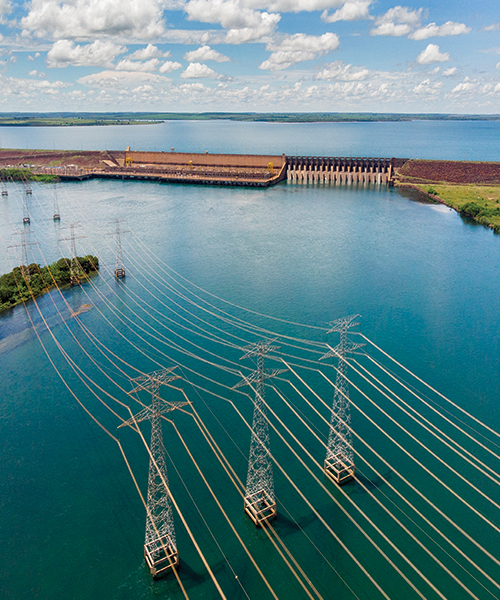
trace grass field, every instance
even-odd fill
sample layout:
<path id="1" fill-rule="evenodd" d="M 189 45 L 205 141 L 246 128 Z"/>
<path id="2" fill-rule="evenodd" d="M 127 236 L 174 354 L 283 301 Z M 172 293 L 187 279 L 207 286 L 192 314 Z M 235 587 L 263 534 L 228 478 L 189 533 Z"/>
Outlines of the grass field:
<path id="1" fill-rule="evenodd" d="M 495 232 L 500 233 L 500 185 L 491 186 L 471 185 L 418 184 L 417 187 L 434 199 L 437 197 L 447 205 L 457 210 L 460 214 L 486 226 L 493 228 Z"/>

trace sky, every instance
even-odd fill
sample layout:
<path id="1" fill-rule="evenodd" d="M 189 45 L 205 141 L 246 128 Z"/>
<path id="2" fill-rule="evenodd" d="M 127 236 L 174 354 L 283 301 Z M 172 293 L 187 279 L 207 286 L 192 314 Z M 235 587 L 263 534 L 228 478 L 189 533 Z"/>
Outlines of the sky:
<path id="1" fill-rule="evenodd" d="M 385 0 L 70 0 L 63 2 L 56 0 L 0 0 L 0 112 L 103 111 L 224 112 L 375 112 L 481 114 L 500 114 L 500 0 L 431 0 L 400 4 Z"/>

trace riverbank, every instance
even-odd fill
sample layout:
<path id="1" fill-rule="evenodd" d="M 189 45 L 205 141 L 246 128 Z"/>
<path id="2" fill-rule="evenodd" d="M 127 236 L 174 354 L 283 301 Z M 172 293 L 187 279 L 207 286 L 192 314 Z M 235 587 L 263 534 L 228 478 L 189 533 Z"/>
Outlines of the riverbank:
<path id="1" fill-rule="evenodd" d="M 11 272 L 0 276 L 0 313 L 5 311 L 19 304 L 41 296 L 56 286 L 70 285 L 72 275 L 84 280 L 99 270 L 99 259 L 95 256 L 87 255 L 83 257 L 76 257 L 71 268 L 71 260 L 67 258 L 62 258 L 52 264 L 43 267 L 35 263 L 21 267 L 15 267 Z"/>
<path id="2" fill-rule="evenodd" d="M 433 201 L 442 203 L 454 209 L 466 218 L 493 229 L 496 233 L 500 233 L 500 162 L 490 162 L 442 161 L 434 160 L 409 160 L 396 170 L 395 179 L 395 186 L 402 188 L 409 188 L 421 193 L 423 197 Z"/>

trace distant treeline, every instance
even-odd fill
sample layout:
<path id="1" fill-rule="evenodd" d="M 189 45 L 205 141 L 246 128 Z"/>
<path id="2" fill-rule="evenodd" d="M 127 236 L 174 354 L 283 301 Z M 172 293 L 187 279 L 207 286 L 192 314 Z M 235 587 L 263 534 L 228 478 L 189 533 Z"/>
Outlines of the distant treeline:
<path id="1" fill-rule="evenodd" d="M 0 113 L 0 126 L 56 126 L 129 124 L 142 123 L 152 123 L 170 120 L 223 120 L 265 122 L 287 122 L 291 123 L 312 122 L 373 122 L 423 120 L 469 121 L 474 120 L 500 120 L 500 115 L 471 115 L 424 113 L 420 114 L 404 113 L 341 113 L 329 112 L 307 113 L 239 113 L 214 112 L 200 113 L 133 113 L 128 112 L 94 113 L 74 113 L 62 112 L 60 113 Z"/>
<path id="2" fill-rule="evenodd" d="M 48 266 L 42 268 L 39 264 L 33 263 L 26 267 L 16 267 L 9 273 L 0 276 L 0 312 L 1 312 L 22 302 L 30 300 L 43 294 L 56 285 L 60 286 L 70 284 L 70 266 L 71 260 L 67 258 L 62 258 Z M 75 258 L 75 266 L 77 274 L 83 279 L 92 272 L 99 271 L 99 262 L 97 257 L 90 255 Z"/>

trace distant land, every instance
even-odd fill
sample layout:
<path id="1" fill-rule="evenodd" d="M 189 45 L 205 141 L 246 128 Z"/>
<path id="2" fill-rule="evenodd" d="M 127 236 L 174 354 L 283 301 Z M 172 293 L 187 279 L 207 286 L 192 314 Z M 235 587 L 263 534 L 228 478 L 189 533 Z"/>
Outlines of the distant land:
<path id="1" fill-rule="evenodd" d="M 117 125 L 150 124 L 172 120 L 225 120 L 255 122 L 297 123 L 330 122 L 391 122 L 421 120 L 459 121 L 481 121 L 485 120 L 496 121 L 500 120 L 500 114 L 489 115 L 424 113 L 420 114 L 400 113 L 269 113 L 140 113 L 79 113 L 60 112 L 56 113 L 0 113 L 0 126 L 94 126 Z"/>

